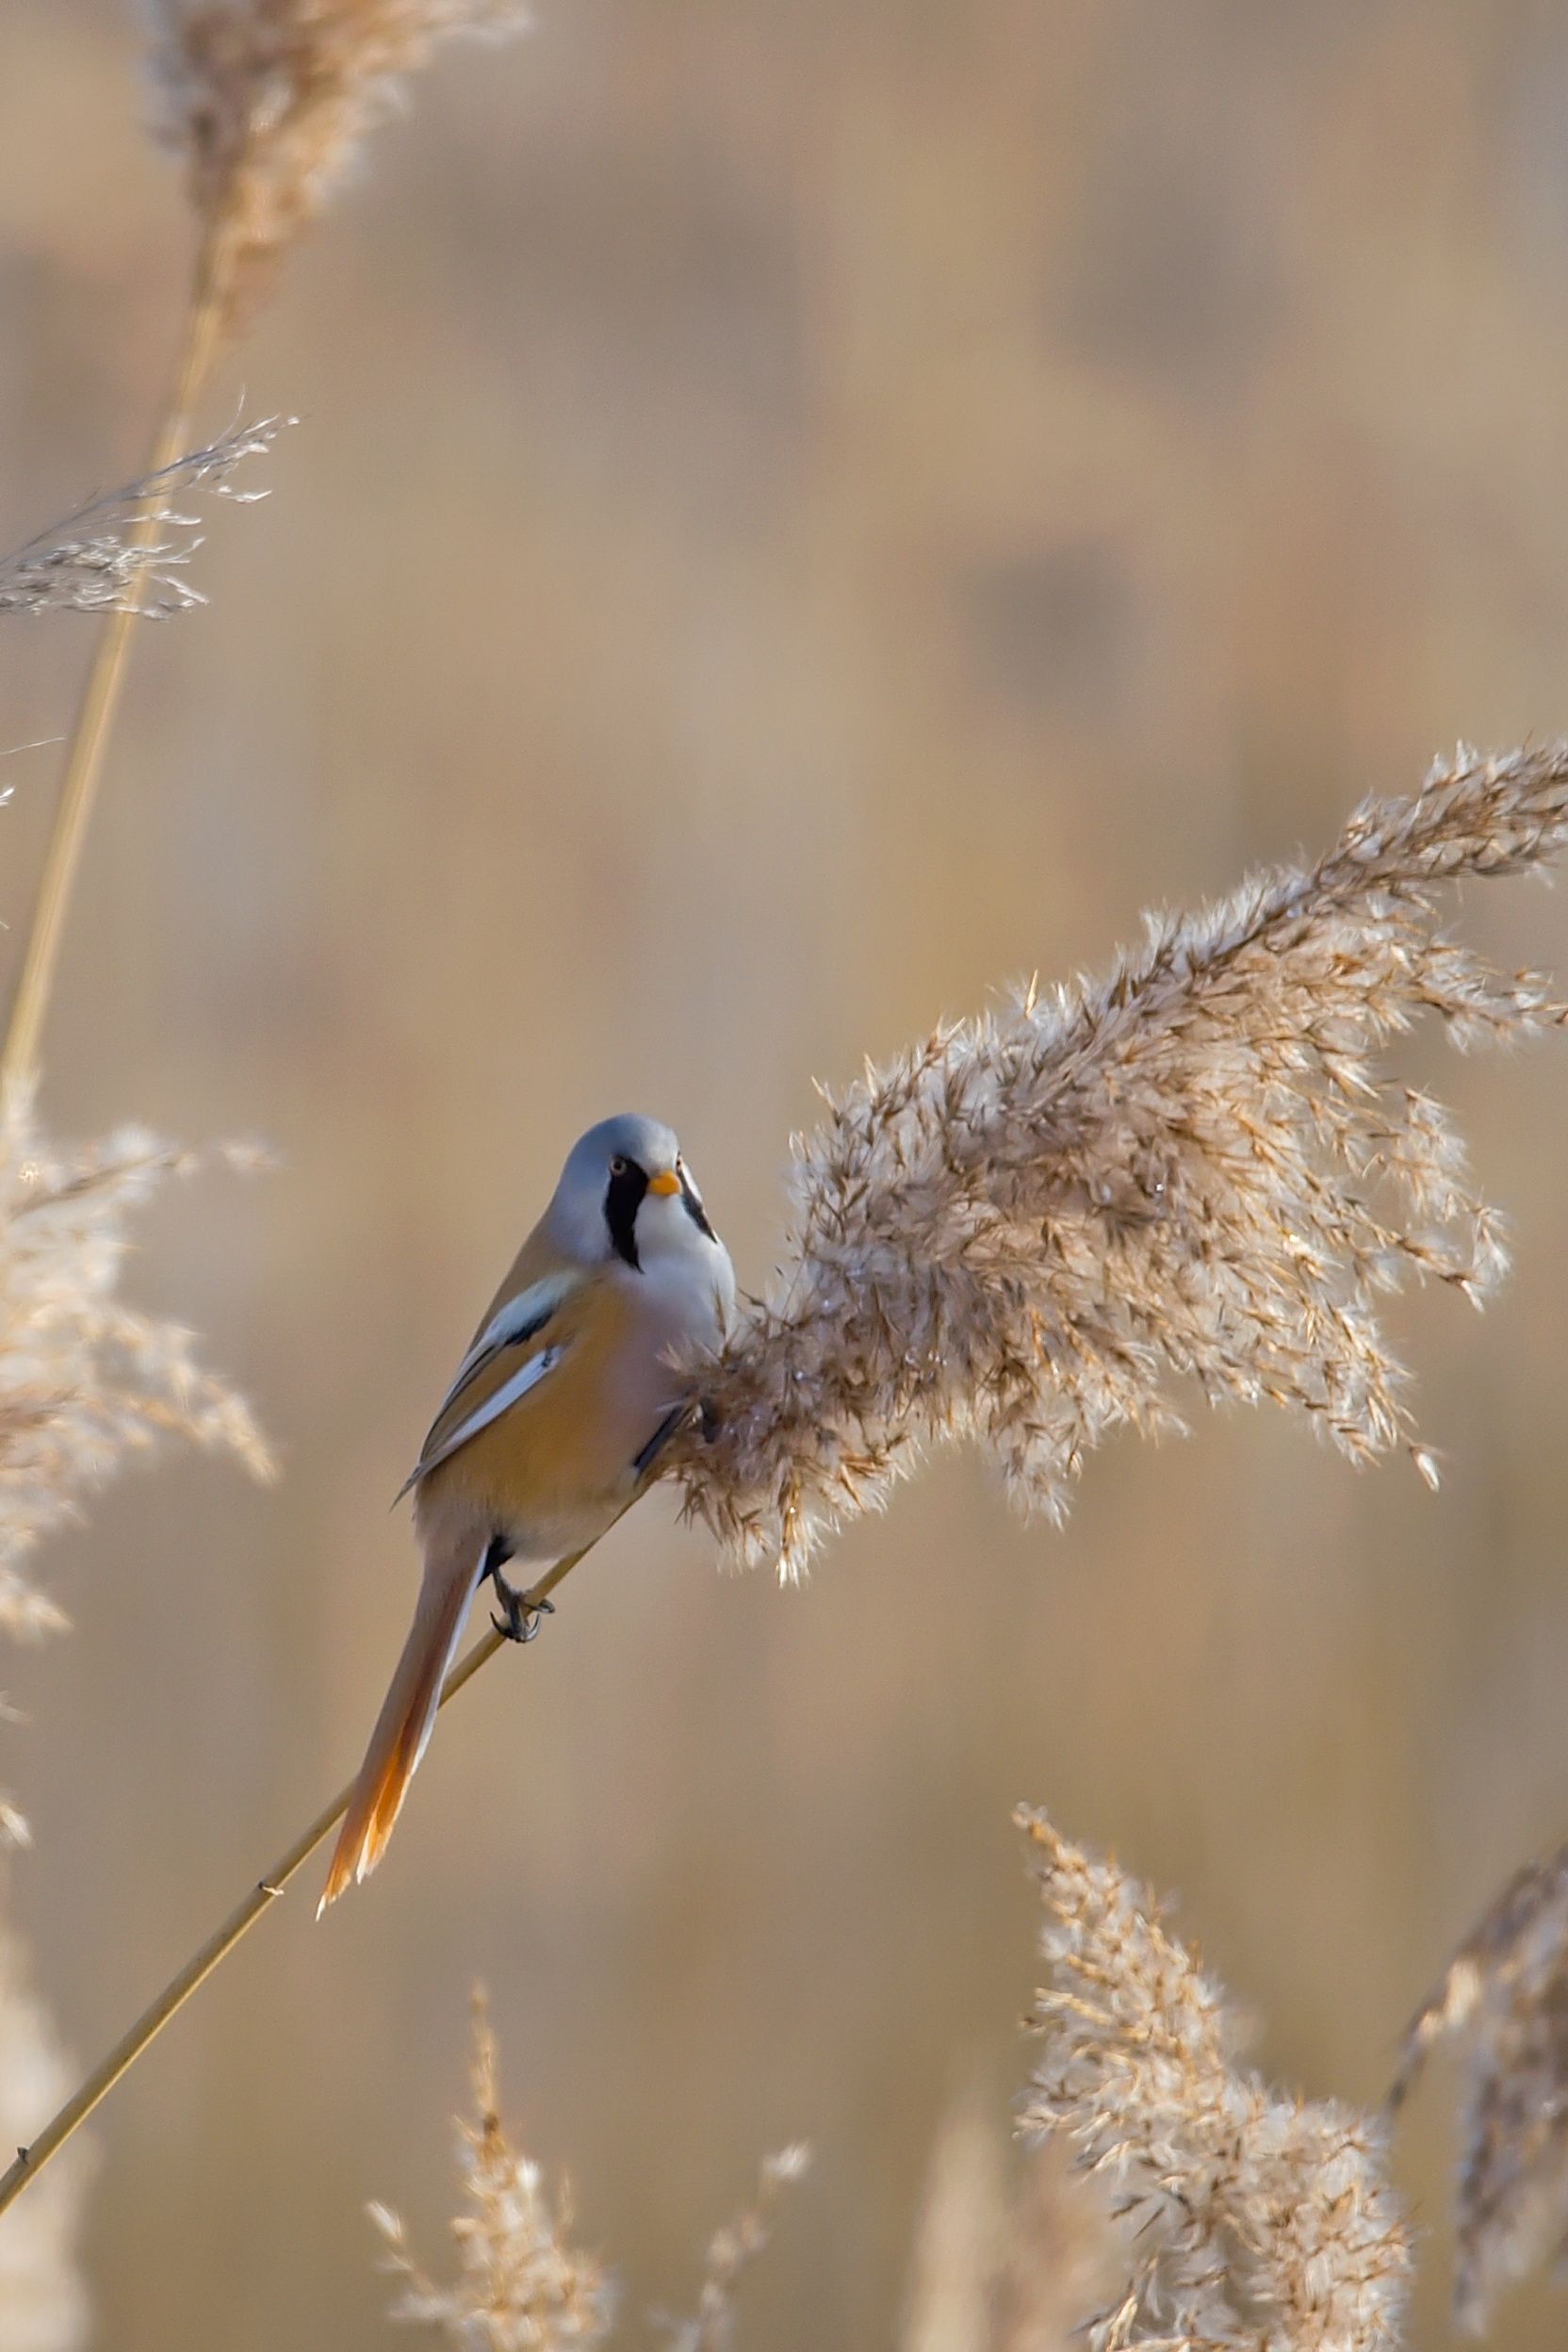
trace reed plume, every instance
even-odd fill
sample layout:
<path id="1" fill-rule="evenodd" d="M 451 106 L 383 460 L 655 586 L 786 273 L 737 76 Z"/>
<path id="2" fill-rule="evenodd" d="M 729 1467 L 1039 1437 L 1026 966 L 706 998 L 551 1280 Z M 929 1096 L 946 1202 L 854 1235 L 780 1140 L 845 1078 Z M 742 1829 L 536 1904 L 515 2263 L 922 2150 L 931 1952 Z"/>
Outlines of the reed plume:
<path id="1" fill-rule="evenodd" d="M 1310 2102 L 1272 2089 L 1237 2061 L 1237 2033 L 1221 1990 L 1168 1931 L 1149 1894 L 1110 1862 L 1096 1860 L 1060 1837 L 1041 1812 L 1024 1808 L 1015 1817 L 1027 1838 L 1044 1914 L 1039 1948 L 1051 1979 L 1036 2000 L 1041 2050 L 1021 2110 L 1023 2131 L 1063 2139 L 1083 2172 L 1102 2175 L 1120 2203 L 1130 2263 L 1124 2290 L 1086 2330 L 1092 2352 L 1134 2346 L 1251 2347 L 1260 2352 L 1377 2352 L 1398 2342 L 1411 2261 L 1408 2230 L 1386 2180 L 1382 2127 L 1334 2102 Z"/>
<path id="2" fill-rule="evenodd" d="M 1116 2250 L 1114 2230 L 1096 2185 L 1074 2173 L 1057 2144 L 1048 2139 L 1029 2148 L 1010 2184 L 1003 2132 L 972 2096 L 950 2111 L 938 2136 L 916 2237 L 899 2352 L 1076 2352 L 1084 2315 L 1102 2300 Z"/>
<path id="3" fill-rule="evenodd" d="M 32 1639 L 65 1623 L 57 1604 L 30 1579 L 26 1564 L 41 1537 L 77 1516 L 82 1496 L 99 1486 L 129 1455 L 170 1436 L 234 1455 L 257 1477 L 270 1475 L 271 1458 L 248 1405 L 225 1380 L 200 1366 L 188 1331 L 129 1307 L 119 1295 L 133 1212 L 162 1185 L 189 1176 L 200 1161 L 136 1129 L 124 1129 L 93 1148 L 62 1154 L 41 1140 L 26 1104 L 13 1098 L 0 1114 L 0 1633 Z"/>
<path id="4" fill-rule="evenodd" d="M 474 2115 L 458 2122 L 464 2209 L 451 2225 L 459 2261 L 458 2278 L 449 2286 L 436 2285 L 412 2256 L 400 2217 L 379 2202 L 367 2209 L 384 2246 L 384 2266 L 402 2282 L 391 2316 L 437 2329 L 452 2342 L 487 2352 L 580 2352 L 606 2340 L 613 2313 L 608 2277 L 596 2258 L 572 2249 L 568 2238 L 573 2213 L 565 2189 L 551 2202 L 539 2166 L 513 2147 L 499 2115 L 496 2045 L 482 1996 L 476 1995 L 470 2087 Z"/>
<path id="5" fill-rule="evenodd" d="M 1568 838 L 1568 745 L 1482 758 L 1463 747 L 1410 798 L 1366 802 L 1316 863 L 1265 874 L 1206 911 L 1149 917 L 1142 949 L 1117 957 L 1107 973 L 949 1027 L 830 1101 L 828 1120 L 792 1149 L 792 1231 L 774 1283 L 742 1316 L 720 1358 L 700 1367 L 708 1439 L 683 1441 L 685 1503 L 734 1559 L 799 1572 L 824 1531 L 885 1498 L 934 1444 L 969 1436 L 989 1452 L 1018 1502 L 1059 1516 L 1086 1452 L 1120 1425 L 1156 1433 L 1183 1427 L 1178 1381 L 1213 1402 L 1271 1400 L 1304 1413 L 1355 1462 L 1401 1445 L 1434 1483 L 1377 1303 L 1409 1276 L 1435 1278 L 1479 1303 L 1505 1268 L 1497 1217 L 1467 1182 L 1462 1142 L 1439 1102 L 1389 1078 L 1379 1049 L 1429 1011 L 1459 1046 L 1516 1039 L 1564 1019 L 1540 976 L 1501 973 L 1435 926 L 1439 886 L 1542 867 Z"/>
<path id="6" fill-rule="evenodd" d="M 469 2352 L 585 2352 L 612 2333 L 616 2298 L 604 2265 L 568 2244 L 573 2218 L 568 2192 L 549 2197 L 539 2166 L 513 2146 L 498 2113 L 496 2047 L 482 1995 L 476 1995 L 470 2091 L 474 2113 L 458 2123 L 464 2209 L 450 2224 L 458 2253 L 458 2276 L 450 2285 L 438 2285 L 413 2257 L 401 2220 L 386 2206 L 374 2202 L 367 2209 L 384 2246 L 384 2266 L 402 2283 L 390 2313 L 395 2320 L 429 2327 Z M 724 2352 L 732 2341 L 735 2283 L 766 2243 L 771 2209 L 780 2190 L 806 2169 L 808 2152 L 795 2147 L 764 2161 L 755 2201 L 710 2244 L 696 2313 L 688 2321 L 660 2323 L 677 2352 Z"/>
<path id="7" fill-rule="evenodd" d="M 0 559 L 0 614 L 40 614 L 61 610 L 124 612 L 159 620 L 206 599 L 184 574 L 203 540 L 191 536 L 198 520 L 168 503 L 205 494 L 251 504 L 270 494 L 263 488 L 241 488 L 231 479 L 244 459 L 269 452 L 281 431 L 295 419 L 275 416 L 236 425 L 210 445 L 184 455 L 158 473 L 90 499 L 71 515 Z M 140 526 L 180 536 L 161 538 L 139 535 Z"/>
<path id="8" fill-rule="evenodd" d="M 185 160 L 190 200 L 204 232 L 220 247 L 220 283 L 214 291 L 225 332 L 262 293 L 280 260 L 352 166 L 368 134 L 397 107 L 403 81 L 453 37 L 503 36 L 526 21 L 514 0 L 148 0 L 149 64 L 158 137 Z"/>
<path id="9" fill-rule="evenodd" d="M 1434 2044 L 1452 2036 L 1465 2049 L 1467 2077 L 1456 2195 L 1457 2252 L 1453 2311 L 1460 2327 L 1481 2333 L 1504 2286 L 1550 2255 L 1561 2260 L 1568 2239 L 1568 1852 L 1566 1845 L 1546 1861 L 1518 1870 L 1465 1940 L 1409 2028 L 1390 2105 L 1400 2107 Z"/>
<path id="10" fill-rule="evenodd" d="M 660 2321 L 669 2352 L 728 2352 L 734 2341 L 738 2285 L 743 2274 L 766 2247 L 770 2237 L 773 2210 L 782 2190 L 801 2178 L 810 2162 L 808 2149 L 798 2143 L 763 2159 L 753 2200 L 710 2240 L 695 2311 L 686 2319 Z"/>
<path id="11" fill-rule="evenodd" d="M 6 2352 L 75 2352 L 88 2334 L 88 2300 L 76 2262 L 76 2238 L 90 2162 L 75 2149 L 27 2209 L 0 2217 L 0 2311 Z M 8 1930 L 0 1927 L 0 2132 L 8 2145 L 20 2138 L 69 2086 L 70 2071 L 46 2009 L 32 1989 L 21 1947 Z"/>
<path id="12" fill-rule="evenodd" d="M 194 418 L 220 355 L 267 286 L 288 243 L 316 214 L 368 129 L 389 107 L 404 76 L 451 35 L 505 30 L 518 20 L 510 0 L 146 0 L 150 70 L 161 136 L 185 155 L 199 237 L 184 323 L 145 470 L 155 485 L 192 442 Z M 119 595 L 104 599 L 109 608 L 70 738 L 57 811 L 0 1054 L 0 1086 L 24 1091 L 34 1085 L 64 926 L 123 683 L 132 623 L 144 591 L 169 597 L 171 564 L 156 554 L 164 518 L 155 492 L 126 517 Z"/>

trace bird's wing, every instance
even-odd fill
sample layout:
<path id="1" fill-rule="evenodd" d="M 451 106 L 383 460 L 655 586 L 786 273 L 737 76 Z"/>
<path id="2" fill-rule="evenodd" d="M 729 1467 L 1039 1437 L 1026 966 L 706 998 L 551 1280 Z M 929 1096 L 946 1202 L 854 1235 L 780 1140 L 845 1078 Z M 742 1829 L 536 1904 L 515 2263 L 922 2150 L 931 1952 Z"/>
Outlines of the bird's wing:
<path id="1" fill-rule="evenodd" d="M 419 1458 L 399 1494 L 398 1501 L 442 1462 L 549 1375 L 561 1359 L 572 1335 L 563 1310 L 583 1279 L 575 1271 L 560 1269 L 499 1298 L 463 1361 L 422 1446 Z"/>

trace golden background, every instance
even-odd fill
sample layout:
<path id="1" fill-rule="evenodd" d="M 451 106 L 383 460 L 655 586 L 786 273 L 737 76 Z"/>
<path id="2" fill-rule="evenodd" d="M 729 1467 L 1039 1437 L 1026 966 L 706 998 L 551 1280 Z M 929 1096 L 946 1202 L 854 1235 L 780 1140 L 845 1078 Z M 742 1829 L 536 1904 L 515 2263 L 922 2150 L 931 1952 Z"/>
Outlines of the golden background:
<path id="1" fill-rule="evenodd" d="M 1295 10 L 1213 0 L 545 0 L 530 39 L 444 59 L 302 250 L 210 406 L 298 412 L 257 509 L 214 512 L 196 574 L 211 606 L 144 633 L 67 944 L 43 1110 L 68 1135 L 139 1118 L 186 1137 L 259 1134 L 284 1166 L 252 1186 L 211 1177 L 152 1220 L 135 1293 L 188 1319 L 254 1396 L 287 1462 L 272 1493 L 189 1460 L 122 1482 L 45 1564 L 77 1630 L 8 1665 L 8 1770 L 38 1833 L 14 1886 L 41 1980 L 75 2050 L 92 2057 L 356 1759 L 412 1606 L 413 1544 L 386 1508 L 475 1316 L 583 1124 L 626 1106 L 677 1122 L 745 1282 L 767 1276 L 787 1135 L 832 1081 L 1021 973 L 1101 963 L 1149 903 L 1190 901 L 1332 831 L 1364 791 L 1406 789 L 1456 735 L 1500 746 L 1568 720 L 1568 17 L 1526 0 L 1322 0 Z M 386 2344 L 366 2197 L 386 2198 L 439 2262 L 473 1980 L 491 1986 L 509 2109 L 625 2278 L 628 2316 L 690 2302 L 702 2246 L 772 2146 L 807 2136 L 818 2154 L 744 2299 L 749 2352 L 891 2343 L 930 2145 L 953 2096 L 978 2080 L 1001 2118 L 1019 2078 L 1035 1919 L 1007 1813 L 1025 1795 L 1182 1898 L 1181 1922 L 1258 2017 L 1261 2063 L 1313 2091 L 1377 2099 L 1404 2017 L 1495 1883 L 1565 1831 L 1567 1091 L 1561 1051 L 1462 1065 L 1424 1037 L 1406 1058 L 1462 1107 L 1483 1181 L 1512 1216 L 1520 1271 L 1484 1321 L 1446 1297 L 1395 1307 L 1447 1477 L 1434 1499 L 1401 1462 L 1360 1476 L 1278 1417 L 1204 1418 L 1186 1446 L 1107 1448 L 1064 1532 L 1017 1527 L 973 1462 L 950 1457 L 831 1549 L 804 1592 L 726 1579 L 657 1496 L 583 1570 L 536 1649 L 499 1660 L 443 1723 L 383 1874 L 319 1929 L 293 1894 L 103 2113 L 87 2248 L 102 2343 L 130 2352 Z M 190 237 L 176 174 L 147 145 L 134 17 L 109 0 L 13 0 L 0 22 L 0 545 L 136 470 L 176 328 Z M 68 725 L 92 624 L 7 625 L 3 738 L 24 745 Z M 1422 2094 L 1398 2161 L 1424 2235 L 1420 2343 L 1446 2343 L 1447 2080 Z M 0 898 L 14 940 L 28 910 L 58 752 L 8 760 Z M 1568 966 L 1568 902 L 1517 888 L 1472 896 L 1462 920 L 1504 958 Z M 1560 2343 L 1563 2307 L 1532 2286 L 1498 2324 L 1515 2352 Z"/>

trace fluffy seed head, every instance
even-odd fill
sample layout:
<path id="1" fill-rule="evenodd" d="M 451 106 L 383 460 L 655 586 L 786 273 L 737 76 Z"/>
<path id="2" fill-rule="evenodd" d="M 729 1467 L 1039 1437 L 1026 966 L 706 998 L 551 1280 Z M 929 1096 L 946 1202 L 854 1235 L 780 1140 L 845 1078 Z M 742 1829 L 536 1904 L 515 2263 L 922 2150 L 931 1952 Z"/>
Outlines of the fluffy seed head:
<path id="1" fill-rule="evenodd" d="M 1540 866 L 1568 839 L 1568 745 L 1484 759 L 1463 748 L 1411 798 L 1364 804 L 1325 858 L 1254 879 L 1220 905 L 1186 917 L 1151 916 L 1141 950 L 1118 957 L 1108 973 L 950 1027 L 831 1101 L 828 1121 L 792 1148 L 792 1229 L 776 1282 L 739 1318 L 722 1356 L 694 1369 L 709 1407 L 706 1437 L 682 1441 L 687 1504 L 736 1560 L 800 1568 L 822 1531 L 884 1499 L 933 1443 L 972 1436 L 994 1458 L 1018 1501 L 1059 1515 L 1087 1450 L 1122 1424 L 1153 1433 L 1181 1427 L 1177 1385 L 1215 1402 L 1271 1400 L 1303 1413 L 1354 1461 L 1405 1444 L 1429 1480 L 1435 1459 L 1415 1442 L 1403 1373 L 1380 1322 L 1379 1298 L 1411 1276 L 1433 1278 L 1478 1302 L 1506 1265 L 1497 1217 L 1468 1184 L 1461 1141 L 1440 1103 L 1388 1078 L 1379 1049 L 1423 1013 L 1435 1013 L 1459 1045 L 1519 1037 L 1564 1018 L 1543 979 L 1501 972 L 1437 929 L 1433 903 L 1441 884 Z"/>
<path id="2" fill-rule="evenodd" d="M 1456 2321 L 1474 2333 L 1484 2329 L 1500 2290 L 1560 2246 L 1568 2230 L 1568 1846 L 1548 1860 L 1521 1869 L 1485 1913 L 1409 2028 L 1390 2104 L 1400 2105 L 1433 2044 L 1452 2035 L 1465 2047 L 1467 2074 L 1456 2200 L 1458 2247 L 1454 2297 Z"/>
<path id="3" fill-rule="evenodd" d="M 1039 1948 L 1049 1974 L 1035 2013 L 1042 2050 L 1024 2100 L 1023 2130 L 1065 2143 L 1081 2170 L 1102 2177 L 1120 2202 L 1130 2262 L 1124 2289 L 1085 2331 L 1093 2352 L 1141 2346 L 1268 2347 L 1268 2352 L 1381 2352 L 1398 2343 L 1410 2271 L 1409 2233 L 1386 2180 L 1382 2128 L 1348 2109 L 1275 2091 L 1237 2060 L 1237 2034 L 1221 1990 L 1172 1935 L 1146 1891 L 1110 1862 L 1096 1859 L 1061 1838 L 1042 1813 L 1023 1808 L 1016 1818 L 1028 1841 L 1044 1913 Z"/>
<path id="4" fill-rule="evenodd" d="M 471 2076 L 473 2115 L 458 2125 L 465 2208 L 451 2225 L 458 2251 L 458 2278 L 449 2286 L 436 2285 L 414 2259 L 400 2218 L 383 2204 L 368 2209 L 384 2247 L 385 2267 L 402 2282 L 392 2317 L 436 2330 L 449 2341 L 482 2352 L 588 2352 L 609 2336 L 613 2303 L 607 2277 L 596 2260 L 569 2246 L 570 2197 L 549 2198 L 538 2165 L 513 2148 L 498 2112 L 496 2049 L 482 1997 L 476 1994 L 474 2056 Z"/>
<path id="5" fill-rule="evenodd" d="M 316 215 L 352 163 L 364 138 L 399 105 L 402 81 L 448 40 L 461 36 L 500 37 L 527 20 L 515 0 L 145 0 L 157 129 L 164 142 L 185 157 L 192 203 L 206 230 L 220 234 L 230 310 L 255 297 L 272 265 Z"/>

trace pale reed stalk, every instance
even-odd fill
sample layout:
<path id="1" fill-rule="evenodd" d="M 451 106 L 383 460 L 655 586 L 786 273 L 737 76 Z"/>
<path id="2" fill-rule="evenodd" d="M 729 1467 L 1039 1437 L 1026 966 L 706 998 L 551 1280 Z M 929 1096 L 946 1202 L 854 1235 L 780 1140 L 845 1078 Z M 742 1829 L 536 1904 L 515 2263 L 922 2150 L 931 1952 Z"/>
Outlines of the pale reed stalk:
<path id="1" fill-rule="evenodd" d="M 23 2148 L 0 2180 L 0 2215 L 41 2172 L 174 2017 L 274 1902 L 346 1813 L 355 1784 L 351 1780 L 245 1893 L 229 1915 L 188 1960 L 47 2124 Z M 443 1708 L 506 1642 L 506 1636 L 493 1629 L 479 1640 L 448 1676 L 438 1705 Z M 524 1609 L 538 1609 L 594 1546 L 589 1545 L 554 1564 L 524 1596 Z"/>
<path id="2" fill-rule="evenodd" d="M 109 737 L 123 684 L 139 593 L 133 581 L 127 601 L 106 618 L 72 733 L 56 812 L 0 1054 L 0 1092 L 8 1099 L 31 1096 L 36 1083 L 42 1030 L 57 964 L 66 916 L 104 767 Z M 208 224 L 200 249 L 182 339 L 145 471 L 150 477 L 164 473 L 194 441 L 194 414 L 218 353 L 230 297 L 236 250 L 230 229 L 220 220 Z M 151 547 L 158 527 L 157 497 L 150 490 L 126 536 L 133 552 Z"/>
<path id="3" fill-rule="evenodd" d="M 195 412 L 220 355 L 286 249 L 316 213 L 407 74 L 454 34 L 503 32 L 520 21 L 509 0 L 151 0 L 152 71 L 165 140 L 184 154 L 200 239 L 179 348 L 146 470 L 158 475 L 192 443 Z M 0 1054 L 0 1096 L 26 1095 L 34 1085 L 63 931 L 124 681 L 137 602 L 135 593 L 106 618 L 69 742 L 58 802 Z M 145 554 L 158 524 L 151 502 L 132 527 L 132 547 Z"/>

